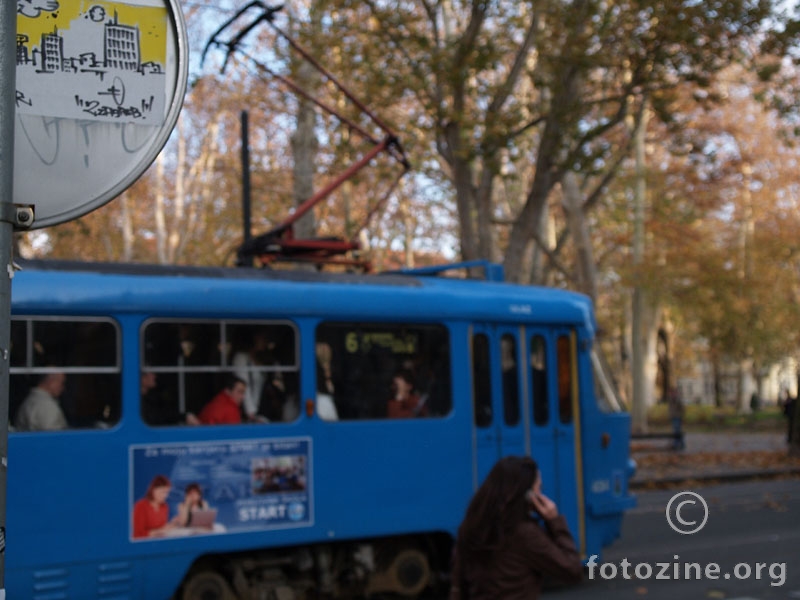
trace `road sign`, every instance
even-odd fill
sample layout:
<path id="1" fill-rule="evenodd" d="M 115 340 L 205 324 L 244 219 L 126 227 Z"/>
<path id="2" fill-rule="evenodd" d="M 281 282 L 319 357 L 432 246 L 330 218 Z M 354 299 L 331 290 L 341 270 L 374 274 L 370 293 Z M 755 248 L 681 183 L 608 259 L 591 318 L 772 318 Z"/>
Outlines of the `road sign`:
<path id="1" fill-rule="evenodd" d="M 107 203 L 130 186 L 147 169 L 168 140 L 182 106 L 187 80 L 187 46 L 185 26 L 178 0 L 27 0 L 17 3 L 15 141 L 14 148 L 14 204 L 34 205 L 35 219 L 32 228 L 41 228 L 73 220 Z"/>

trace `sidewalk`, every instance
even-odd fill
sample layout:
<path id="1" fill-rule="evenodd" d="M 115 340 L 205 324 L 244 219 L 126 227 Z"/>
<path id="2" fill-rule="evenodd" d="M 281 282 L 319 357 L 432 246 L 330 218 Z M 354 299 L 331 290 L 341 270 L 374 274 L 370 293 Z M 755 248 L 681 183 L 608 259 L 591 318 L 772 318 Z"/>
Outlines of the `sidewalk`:
<path id="1" fill-rule="evenodd" d="M 631 482 L 631 488 L 661 487 L 685 482 L 742 480 L 755 478 L 800 475 L 800 459 L 788 457 L 785 433 L 773 432 L 734 432 L 727 431 L 719 433 L 685 433 L 685 447 L 683 451 L 672 451 L 670 440 L 633 440 L 631 444 L 631 457 L 637 462 L 637 471 Z"/>

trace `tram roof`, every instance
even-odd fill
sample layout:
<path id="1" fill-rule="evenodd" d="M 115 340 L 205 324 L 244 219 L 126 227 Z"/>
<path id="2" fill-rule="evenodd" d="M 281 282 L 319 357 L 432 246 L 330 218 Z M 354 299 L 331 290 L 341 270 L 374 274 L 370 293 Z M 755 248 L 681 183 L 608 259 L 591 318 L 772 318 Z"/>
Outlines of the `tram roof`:
<path id="1" fill-rule="evenodd" d="M 96 263 L 69 261 L 17 260 L 22 269 L 17 273 L 12 284 L 12 311 L 17 314 L 38 314 L 56 310 L 77 314 L 97 314 L 153 312 L 164 316 L 250 318 L 261 308 L 271 316 L 284 317 L 303 315 L 352 320 L 410 318 L 417 320 L 467 319 L 494 322 L 530 322 L 582 324 L 591 330 L 595 329 L 590 300 L 584 295 L 559 289 L 471 279 L 403 274 L 362 275 L 296 270 L 271 270 L 247 268 L 170 266 L 124 263 Z"/>

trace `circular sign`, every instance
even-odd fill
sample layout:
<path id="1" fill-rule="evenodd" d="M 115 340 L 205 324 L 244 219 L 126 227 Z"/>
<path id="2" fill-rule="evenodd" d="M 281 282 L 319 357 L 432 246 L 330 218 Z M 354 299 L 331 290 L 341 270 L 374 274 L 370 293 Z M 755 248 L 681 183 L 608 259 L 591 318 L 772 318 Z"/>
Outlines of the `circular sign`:
<path id="1" fill-rule="evenodd" d="M 669 501 L 666 508 L 666 516 L 668 523 L 673 530 L 680 534 L 689 535 L 697 532 L 703 528 L 707 521 L 709 513 L 709 509 L 707 504 L 703 497 L 694 492 L 688 491 L 676 493 Z M 698 499 L 703 507 L 703 517 L 702 521 L 698 526 L 696 520 L 690 521 L 684 520 L 681 514 L 684 505 L 688 504 L 693 505 L 698 503 L 694 500 Z M 677 525 L 673 522 L 671 514 L 671 507 L 678 499 L 682 499 L 675 508 L 675 518 L 679 525 Z"/>
<path id="2" fill-rule="evenodd" d="M 188 76 L 186 27 L 177 0 L 28 0 L 17 3 L 16 84 L 14 167 L 14 204 L 34 205 L 35 219 L 32 228 L 41 228 L 73 220 L 107 203 L 134 183 L 149 166 L 168 140 L 182 107 Z"/>

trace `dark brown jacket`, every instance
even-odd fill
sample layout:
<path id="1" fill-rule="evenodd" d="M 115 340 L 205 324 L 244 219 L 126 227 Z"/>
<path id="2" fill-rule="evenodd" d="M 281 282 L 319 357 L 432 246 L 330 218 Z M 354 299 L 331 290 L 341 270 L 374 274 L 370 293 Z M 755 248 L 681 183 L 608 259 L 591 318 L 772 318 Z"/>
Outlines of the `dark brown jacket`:
<path id="1" fill-rule="evenodd" d="M 579 581 L 582 576 L 582 562 L 563 516 L 559 515 L 543 527 L 533 520 L 523 522 L 495 554 L 484 562 L 463 571 L 457 550 L 454 554 L 451 582 L 450 600 L 534 600 L 539 598 L 544 576 L 566 582 Z"/>

